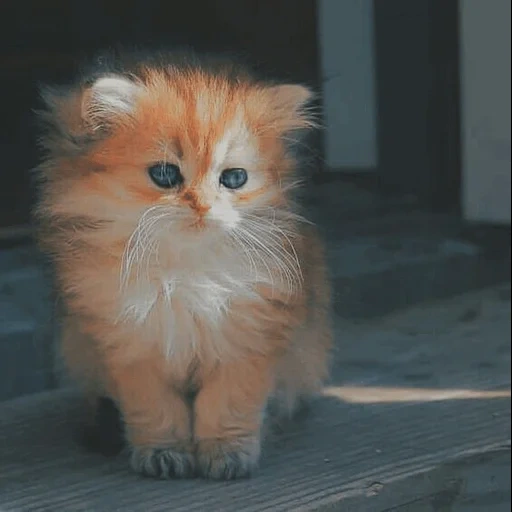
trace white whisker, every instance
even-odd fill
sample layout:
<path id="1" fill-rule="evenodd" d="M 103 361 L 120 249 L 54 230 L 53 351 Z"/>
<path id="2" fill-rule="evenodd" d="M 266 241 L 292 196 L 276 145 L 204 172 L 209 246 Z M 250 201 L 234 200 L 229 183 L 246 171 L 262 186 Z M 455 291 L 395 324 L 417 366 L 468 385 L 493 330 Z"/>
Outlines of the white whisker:
<path id="1" fill-rule="evenodd" d="M 153 257 L 158 263 L 159 259 L 158 253 L 159 242 L 157 234 L 162 220 L 168 220 L 175 217 L 169 209 L 161 205 L 156 205 L 145 211 L 141 217 L 136 227 L 130 236 L 125 246 L 122 259 L 120 271 L 120 281 L 121 289 L 125 289 L 132 276 L 138 283 L 142 278 L 143 271 L 148 282 L 150 278 L 150 269 Z"/>
<path id="2" fill-rule="evenodd" d="M 255 229 L 261 233 L 269 235 L 273 240 L 277 242 L 282 242 L 281 237 L 285 240 L 292 251 L 294 261 L 300 269 L 300 264 L 297 252 L 289 236 L 296 236 L 298 235 L 294 232 L 283 229 L 274 224 L 269 225 L 264 223 L 264 225 L 259 224 L 252 220 L 247 220 L 247 223 L 251 225 Z M 284 247 L 280 247 L 288 256 L 292 256 Z"/>
<path id="3" fill-rule="evenodd" d="M 294 292 L 296 287 L 302 279 L 295 262 L 288 252 L 278 245 L 279 238 L 269 232 L 255 230 L 255 226 L 248 226 L 249 230 L 239 225 L 239 233 L 241 233 L 253 243 L 253 245 L 259 248 L 258 253 L 262 253 L 261 261 L 264 262 L 270 276 L 273 276 L 274 272 L 270 270 L 270 267 L 263 256 L 264 255 L 268 258 L 278 272 L 282 279 L 284 279 L 287 287 L 290 293 Z M 269 239 L 268 235 L 273 235 Z"/>

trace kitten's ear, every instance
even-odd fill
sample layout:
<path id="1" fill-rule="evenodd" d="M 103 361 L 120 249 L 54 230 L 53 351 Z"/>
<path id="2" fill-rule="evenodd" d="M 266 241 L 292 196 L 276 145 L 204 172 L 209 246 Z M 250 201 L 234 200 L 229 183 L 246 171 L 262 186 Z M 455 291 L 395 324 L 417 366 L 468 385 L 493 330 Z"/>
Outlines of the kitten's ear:
<path id="1" fill-rule="evenodd" d="M 40 144 L 45 149 L 54 152 L 73 152 L 80 149 L 89 141 L 91 136 L 96 137 L 106 131 L 127 121 L 136 108 L 136 104 L 143 86 L 120 75 L 110 75 L 97 78 L 92 84 L 75 87 L 41 87 L 41 96 L 44 106 L 38 113 L 41 131 Z"/>
<path id="2" fill-rule="evenodd" d="M 141 91 L 141 86 L 126 78 L 121 76 L 106 76 L 99 78 L 91 85 L 85 89 L 82 97 L 81 112 L 82 118 L 88 127 L 95 130 L 107 127 L 114 124 L 121 118 L 131 114 L 135 109 L 136 103 Z"/>
<path id="3" fill-rule="evenodd" d="M 316 126 L 313 116 L 308 106 L 314 98 L 314 94 L 311 90 L 304 86 L 296 84 L 285 84 L 268 87 L 270 115 L 275 126 L 283 132 L 293 130 L 312 128 Z"/>

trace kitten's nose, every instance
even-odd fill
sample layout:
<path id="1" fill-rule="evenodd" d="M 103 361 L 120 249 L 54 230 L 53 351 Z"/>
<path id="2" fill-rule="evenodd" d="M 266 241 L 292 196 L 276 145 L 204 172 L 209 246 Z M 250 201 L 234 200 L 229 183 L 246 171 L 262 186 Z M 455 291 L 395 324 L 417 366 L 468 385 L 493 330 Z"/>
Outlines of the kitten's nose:
<path id="1" fill-rule="evenodd" d="M 201 216 L 203 216 L 210 210 L 210 206 L 205 204 L 201 200 L 196 192 L 192 190 L 188 190 L 183 193 L 182 197 L 185 203 L 186 203 Z"/>

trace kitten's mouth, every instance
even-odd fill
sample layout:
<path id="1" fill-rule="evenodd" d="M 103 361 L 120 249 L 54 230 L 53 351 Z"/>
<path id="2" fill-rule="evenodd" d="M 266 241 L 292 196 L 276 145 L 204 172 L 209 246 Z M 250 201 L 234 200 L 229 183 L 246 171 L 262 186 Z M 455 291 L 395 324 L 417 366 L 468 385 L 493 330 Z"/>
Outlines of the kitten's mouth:
<path id="1" fill-rule="evenodd" d="M 202 218 L 189 219 L 183 222 L 180 228 L 181 233 L 186 236 L 189 235 L 194 238 L 200 236 L 202 241 L 208 238 L 216 238 L 220 235 L 219 231 L 220 223 L 214 219 L 202 217 Z"/>
<path id="2" fill-rule="evenodd" d="M 188 223 L 187 226 L 190 229 L 197 231 L 203 231 L 206 227 L 206 223 L 205 218 L 201 217 L 199 218 L 194 220 Z"/>
<path id="3" fill-rule="evenodd" d="M 194 237 L 200 235 L 203 237 L 209 237 L 210 234 L 214 239 L 219 235 L 220 235 L 219 230 L 223 224 L 217 219 L 213 218 L 209 215 L 195 215 L 182 219 L 179 226 L 179 230 L 184 236 L 189 235 Z"/>

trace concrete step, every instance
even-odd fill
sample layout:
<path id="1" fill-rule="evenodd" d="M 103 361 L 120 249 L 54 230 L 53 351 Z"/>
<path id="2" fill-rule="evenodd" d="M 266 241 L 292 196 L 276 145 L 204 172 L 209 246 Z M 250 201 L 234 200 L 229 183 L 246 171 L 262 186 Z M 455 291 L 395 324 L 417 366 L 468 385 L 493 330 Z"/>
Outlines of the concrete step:
<path id="1" fill-rule="evenodd" d="M 52 307 L 49 282 L 44 273 L 42 261 L 32 246 L 24 246 L 0 251 L 0 400 L 51 388 L 53 371 L 53 357 L 52 340 L 53 336 Z"/>
<path id="2" fill-rule="evenodd" d="M 510 229 L 466 225 L 453 216 L 438 216 L 416 212 L 407 212 L 361 220 L 327 219 L 325 213 L 317 219 L 327 241 L 328 255 L 335 297 L 334 308 L 338 315 L 352 319 L 368 319 L 420 303 L 452 296 L 510 280 Z"/>

